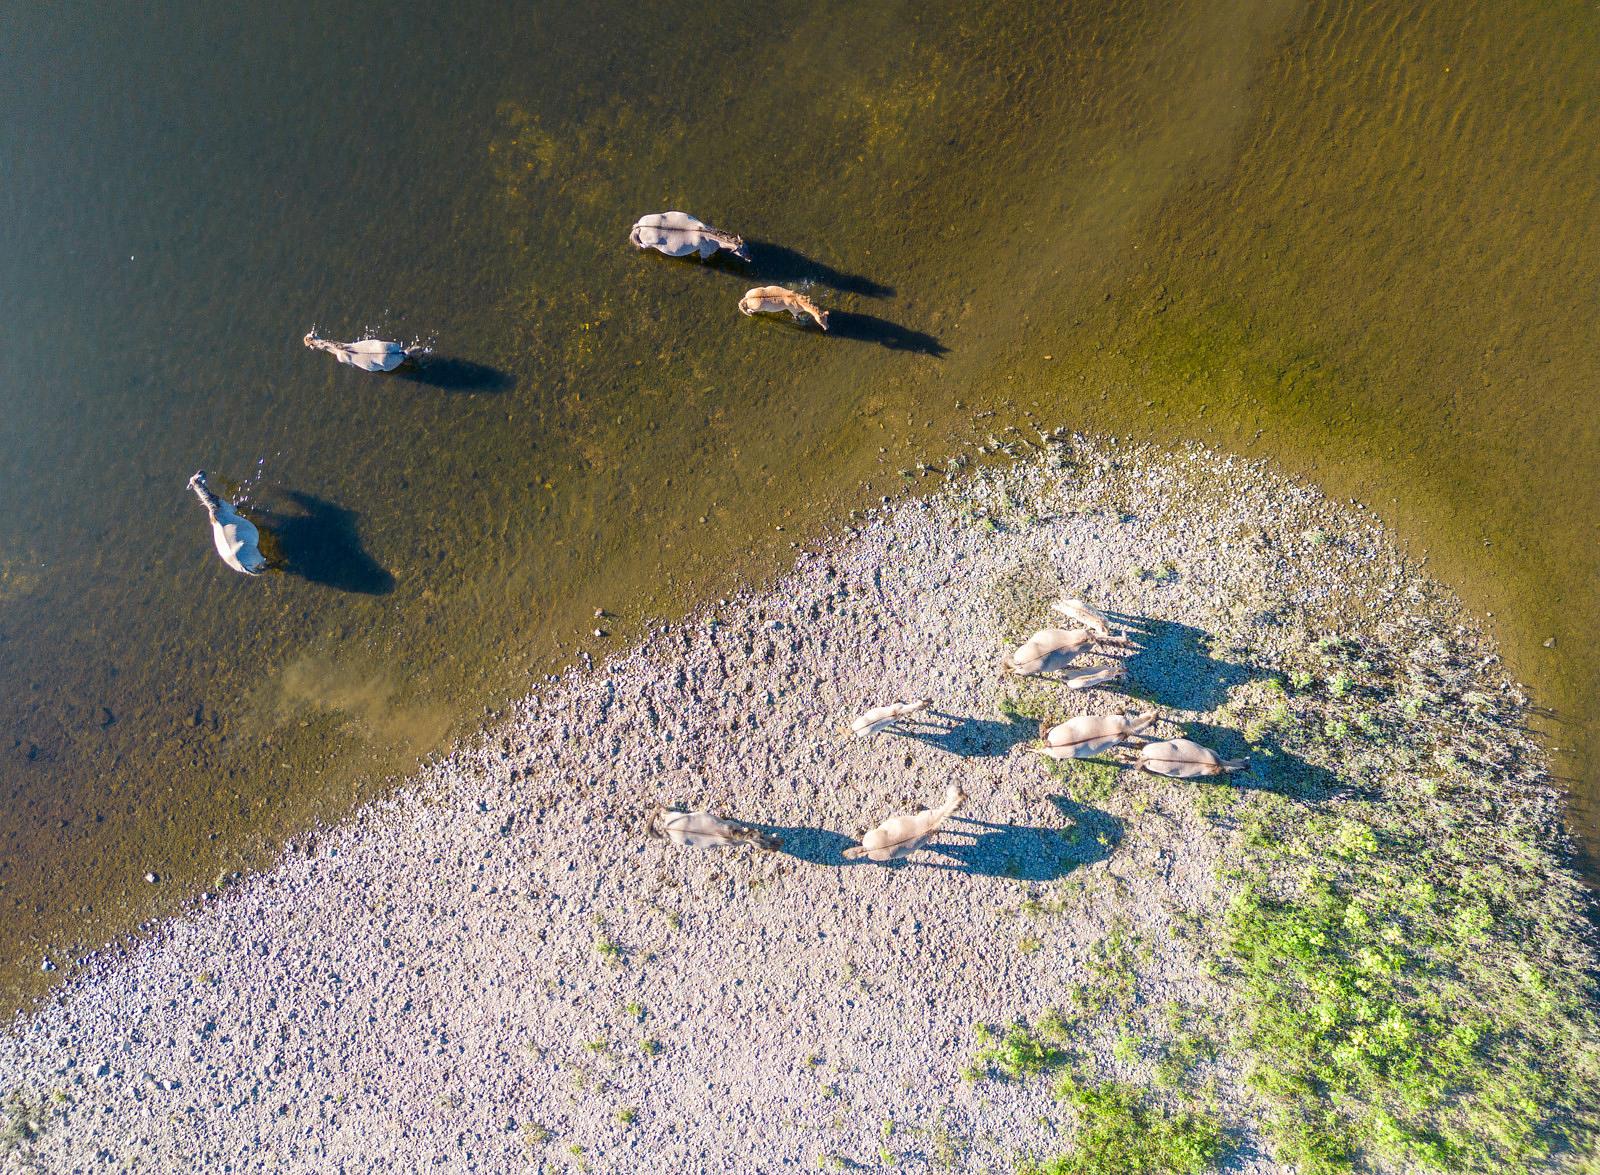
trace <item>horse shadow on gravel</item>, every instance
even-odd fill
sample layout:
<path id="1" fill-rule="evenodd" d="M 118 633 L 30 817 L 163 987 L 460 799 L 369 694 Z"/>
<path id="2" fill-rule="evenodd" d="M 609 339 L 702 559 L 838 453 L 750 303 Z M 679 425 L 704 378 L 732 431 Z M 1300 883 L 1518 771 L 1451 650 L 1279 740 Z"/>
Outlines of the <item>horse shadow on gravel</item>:
<path id="1" fill-rule="evenodd" d="M 1266 675 L 1247 666 L 1219 659 L 1204 649 L 1205 631 L 1179 622 L 1144 617 L 1112 615 L 1113 627 L 1125 627 L 1141 648 L 1126 656 L 1130 687 L 1123 692 L 1161 707 L 1201 712 L 1213 710 L 1225 702 L 1233 688 Z"/>
<path id="2" fill-rule="evenodd" d="M 1222 706 L 1236 687 L 1273 676 L 1265 672 L 1215 656 L 1206 650 L 1207 633 L 1190 625 L 1134 615 L 1109 614 L 1113 628 L 1124 628 L 1142 647 L 1128 656 L 1129 679 L 1123 691 L 1131 698 L 1162 708 L 1207 712 Z M 1202 722 L 1186 722 L 1184 735 L 1228 758 L 1245 758 L 1251 761 L 1251 770 L 1211 779 L 1213 783 L 1272 791 L 1294 798 L 1310 800 L 1351 793 L 1352 788 L 1327 769 L 1314 765 L 1285 748 L 1273 730 L 1264 731 L 1253 745 L 1247 742 L 1239 730 Z"/>
<path id="3" fill-rule="evenodd" d="M 843 851 L 858 843 L 855 839 L 832 830 L 806 826 L 754 825 L 762 831 L 776 835 L 782 841 L 778 852 L 812 864 L 838 866 L 860 864 L 842 857 Z"/>
<path id="4" fill-rule="evenodd" d="M 1247 742 L 1238 730 L 1201 722 L 1186 722 L 1184 736 L 1214 750 L 1223 758 L 1247 758 L 1251 765 L 1247 771 L 1209 778 L 1208 782 L 1241 788 L 1274 792 L 1296 800 L 1319 801 L 1338 795 L 1355 797 L 1362 795 L 1362 789 L 1340 779 L 1334 772 L 1309 762 L 1286 749 L 1276 735 L 1269 732 L 1261 736 L 1254 745 Z"/>
<path id="5" fill-rule="evenodd" d="M 1109 858 L 1122 838 L 1122 822 L 1108 813 L 1055 795 L 1051 800 L 1070 821 L 1069 827 L 1061 828 L 992 822 L 955 814 L 913 857 L 891 862 L 874 862 L 866 858 L 846 859 L 842 853 L 860 842 L 854 838 L 823 828 L 762 826 L 782 839 L 781 853 L 818 865 L 905 869 L 928 868 L 1022 881 L 1048 881 L 1063 877 L 1077 867 Z"/>
<path id="6" fill-rule="evenodd" d="M 948 821 L 930 850 L 942 859 L 911 860 L 909 865 L 1022 881 L 1047 882 L 1063 877 L 1079 867 L 1108 859 L 1122 839 L 1123 822 L 1111 814 L 1058 795 L 1050 800 L 1070 821 L 1067 829 L 985 821 L 956 814 Z"/>
<path id="7" fill-rule="evenodd" d="M 983 758 L 1002 757 L 1010 753 L 1019 743 L 1038 737 L 1037 725 L 1027 719 L 1019 717 L 1004 721 L 951 714 L 930 709 L 920 721 L 906 721 L 884 732 L 894 736 L 911 739 L 963 758 Z"/>

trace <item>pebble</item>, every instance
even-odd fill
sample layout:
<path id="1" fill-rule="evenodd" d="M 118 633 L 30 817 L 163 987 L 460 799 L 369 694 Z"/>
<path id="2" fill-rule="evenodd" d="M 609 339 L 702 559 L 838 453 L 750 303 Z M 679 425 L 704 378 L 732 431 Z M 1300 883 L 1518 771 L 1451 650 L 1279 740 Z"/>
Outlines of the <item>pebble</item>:
<path id="1" fill-rule="evenodd" d="M 144 875 L 144 879 L 147 883 L 154 884 L 160 882 L 160 875 L 157 873 L 152 871 L 147 873 Z"/>

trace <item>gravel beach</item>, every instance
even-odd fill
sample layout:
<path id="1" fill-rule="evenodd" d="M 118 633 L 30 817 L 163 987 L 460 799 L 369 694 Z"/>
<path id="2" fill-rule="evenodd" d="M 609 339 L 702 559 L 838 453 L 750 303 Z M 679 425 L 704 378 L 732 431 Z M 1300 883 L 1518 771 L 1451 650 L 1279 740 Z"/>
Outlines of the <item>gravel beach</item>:
<path id="1" fill-rule="evenodd" d="M 501 725 L 392 796 L 290 846 L 271 871 L 237 880 L 135 943 L 87 961 L 0 1042 L 0 1089 L 13 1090 L 7 1162 L 20 1169 L 283 1171 L 769 1171 L 789 1168 L 1008 1169 L 1016 1155 L 1059 1153 L 1072 1135 L 1047 1082 L 974 1080 L 975 1028 L 1033 1017 L 1103 971 L 1107 936 L 1138 942 L 1136 1020 L 1175 1002 L 1227 1014 L 1235 990 L 1208 962 L 1206 935 L 1240 885 L 1227 868 L 1239 830 L 1197 801 L 1204 785 L 1123 770 L 1091 801 L 1027 749 L 1044 719 L 1156 706 L 1162 739 L 1183 734 L 1239 754 L 1242 704 L 1282 652 L 1344 631 L 1401 650 L 1429 643 L 1509 706 L 1524 703 L 1456 602 L 1398 554 L 1371 515 L 1241 459 L 1051 436 L 1006 467 L 963 472 L 930 495 L 884 506 L 804 552 L 780 583 L 654 628 L 638 645 L 543 683 Z M 1002 678 L 1000 656 L 1034 629 L 1059 623 L 1047 605 L 1064 589 L 1118 615 L 1139 644 L 1124 687 L 1070 693 L 1060 682 Z M 883 818 L 935 804 L 953 781 L 970 797 L 931 844 L 904 863 L 845 861 L 840 852 Z M 683 848 L 643 835 L 654 802 L 708 808 L 777 834 L 781 850 Z M 1560 814 L 1538 750 L 1521 731 L 1473 743 L 1555 825 Z M 933 701 L 921 720 L 867 739 L 845 736 L 848 720 L 867 707 L 924 695 Z M 1229 1143 L 1226 1170 L 1280 1171 L 1244 1109 Z M 1104 1035 L 1084 1039 L 1084 1064 L 1131 1081 L 1151 1064 Z M 1194 1071 L 1219 1102 L 1249 1107 L 1238 1062 L 1223 1052 Z M 1352 775 L 1318 768 L 1320 795 L 1332 803 L 1375 778 L 1378 747 L 1352 752 Z M 1271 756 L 1226 786 L 1260 790 L 1290 766 Z"/>

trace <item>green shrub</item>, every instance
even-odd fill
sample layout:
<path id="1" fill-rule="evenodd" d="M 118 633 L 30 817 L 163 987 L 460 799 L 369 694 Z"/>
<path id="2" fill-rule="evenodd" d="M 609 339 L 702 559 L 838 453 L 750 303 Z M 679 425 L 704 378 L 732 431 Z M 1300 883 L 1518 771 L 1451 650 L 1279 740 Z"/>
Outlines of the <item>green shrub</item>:
<path id="1" fill-rule="evenodd" d="M 1315 822 L 1325 860 L 1285 890 L 1258 882 L 1235 898 L 1227 922 L 1230 949 L 1242 968 L 1250 1085 L 1277 1107 L 1268 1130 L 1280 1158 L 1310 1175 L 1384 1165 L 1464 1172 L 1518 1172 L 1544 1161 L 1561 1137 L 1591 1129 L 1600 1075 L 1584 979 L 1552 980 L 1544 928 L 1495 918 L 1513 882 L 1496 871 L 1449 860 L 1446 852 L 1409 845 L 1406 853 L 1383 858 L 1371 828 L 1353 821 Z M 1520 908 L 1538 910 L 1538 901 L 1523 899 Z"/>
<path id="2" fill-rule="evenodd" d="M 985 1025 L 977 1029 L 980 1047 L 970 1068 L 981 1075 L 985 1071 L 996 1071 L 1011 1080 L 1022 1080 L 1059 1067 L 1066 1062 L 1065 1054 L 1046 1040 L 1043 1034 L 1032 1029 L 1024 1022 L 1010 1025 L 1003 1035 L 997 1035 Z"/>
<path id="3" fill-rule="evenodd" d="M 1153 1104 L 1138 1089 L 1117 1083 L 1079 1084 L 1070 1074 L 1059 1081 L 1055 1096 L 1074 1107 L 1079 1121 L 1071 1152 L 1041 1162 L 1025 1161 L 1017 1167 L 1019 1175 L 1198 1175 L 1216 1162 L 1222 1147 L 1222 1129 L 1212 1116 L 1184 1111 L 1171 1113 Z"/>

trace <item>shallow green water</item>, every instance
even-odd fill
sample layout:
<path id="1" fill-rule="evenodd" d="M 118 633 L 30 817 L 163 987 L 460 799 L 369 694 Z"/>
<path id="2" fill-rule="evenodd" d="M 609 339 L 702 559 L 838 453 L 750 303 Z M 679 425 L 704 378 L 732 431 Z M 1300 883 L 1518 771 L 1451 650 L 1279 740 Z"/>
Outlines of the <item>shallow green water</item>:
<path id="1" fill-rule="evenodd" d="M 1600 279 L 1597 17 L 1576 7 L 1472 4 L 1373 9 L 1265 2 L 1218 4 L 808 6 L 803 10 L 609 3 L 366 8 L 354 5 L 1 16 L 0 231 L 0 433 L 0 766 L 9 803 L 0 846 L 0 979 L 13 1000 L 39 988 L 41 954 L 62 962 L 267 853 L 284 834 L 376 790 L 579 650 L 612 648 L 636 624 L 780 567 L 790 545 L 909 481 L 898 473 L 1010 422 L 1205 439 L 1273 458 L 1377 509 L 1476 607 L 1494 612 L 1515 668 L 1535 685 L 1559 746 L 1582 746 L 1594 710 L 1600 358 L 1592 331 Z M 197 467 L 242 482 L 293 571 L 249 582 L 220 566 L 184 479 Z M 755 242 L 756 262 L 702 265 L 636 255 L 625 238 L 636 215 L 686 208 Z M 364 376 L 305 351 L 298 339 L 314 323 L 328 335 L 428 336 L 440 357 L 422 379 Z M 748 284 L 804 281 L 833 314 L 830 336 L 740 317 L 733 307 Z M 1580 824 L 1594 827 L 1594 772 L 1572 760 Z M 610 638 L 588 636 L 603 605 Z"/>

